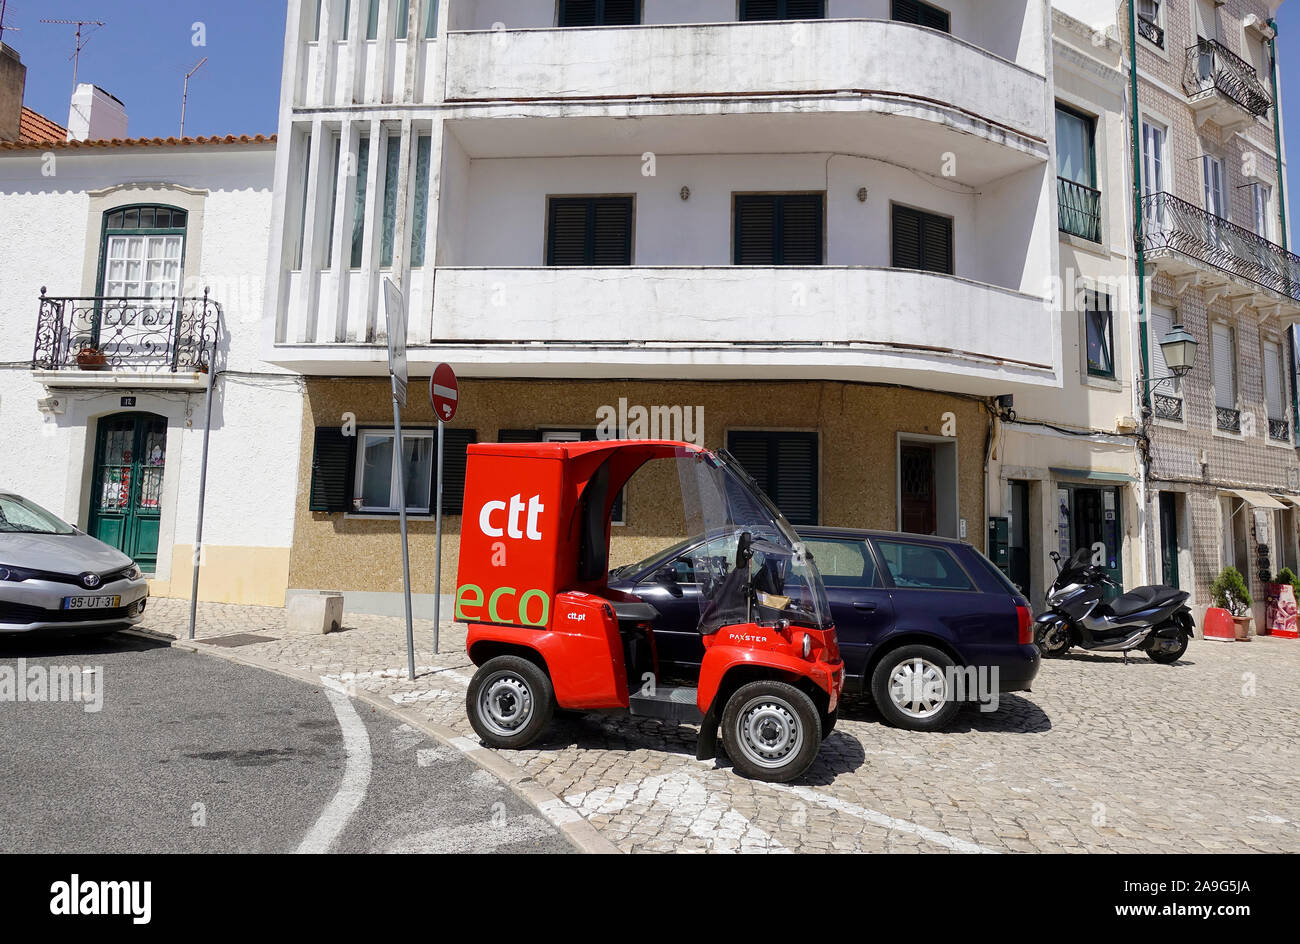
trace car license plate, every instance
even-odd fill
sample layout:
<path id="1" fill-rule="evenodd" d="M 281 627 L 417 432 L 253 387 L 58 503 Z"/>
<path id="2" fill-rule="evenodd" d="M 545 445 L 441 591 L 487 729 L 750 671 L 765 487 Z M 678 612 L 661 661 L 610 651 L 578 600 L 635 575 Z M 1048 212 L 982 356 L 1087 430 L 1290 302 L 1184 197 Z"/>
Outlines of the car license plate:
<path id="1" fill-rule="evenodd" d="M 63 601 L 63 610 L 87 610 L 114 609 L 119 607 L 121 597 L 117 595 L 101 595 L 99 596 L 75 596 L 65 597 Z"/>

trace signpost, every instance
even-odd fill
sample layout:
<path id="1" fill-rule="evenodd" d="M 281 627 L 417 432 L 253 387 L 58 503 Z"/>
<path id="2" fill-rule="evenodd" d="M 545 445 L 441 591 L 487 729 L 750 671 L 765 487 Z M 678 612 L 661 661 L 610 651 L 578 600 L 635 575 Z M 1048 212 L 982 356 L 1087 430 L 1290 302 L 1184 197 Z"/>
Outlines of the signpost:
<path id="1" fill-rule="evenodd" d="M 454 370 L 447 364 L 441 362 L 435 370 L 430 383 L 430 395 L 434 411 L 438 421 L 437 432 L 437 466 L 435 516 L 436 521 L 434 603 L 434 653 L 439 654 L 442 538 L 441 514 L 443 490 L 443 458 L 444 422 L 454 419 L 458 405 L 458 383 Z"/>
<path id="2" fill-rule="evenodd" d="M 392 392 L 394 418 L 395 452 L 399 466 L 397 497 L 399 512 L 403 574 L 403 583 L 409 680 L 415 681 L 414 647 L 406 507 L 407 503 L 405 491 L 406 471 L 405 451 L 401 426 L 401 408 L 406 404 L 408 379 L 406 346 L 407 338 L 407 320 L 404 297 L 401 290 L 389 277 L 384 280 L 384 292 L 388 342 L 388 353 Z"/>

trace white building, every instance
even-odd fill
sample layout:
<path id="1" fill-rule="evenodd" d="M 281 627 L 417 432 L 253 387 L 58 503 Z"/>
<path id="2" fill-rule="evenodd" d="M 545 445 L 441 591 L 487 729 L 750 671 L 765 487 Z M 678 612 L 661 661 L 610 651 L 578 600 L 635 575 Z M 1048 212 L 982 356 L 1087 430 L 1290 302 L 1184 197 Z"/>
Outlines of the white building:
<path id="1" fill-rule="evenodd" d="M 558 2 L 551 0 L 289 0 L 262 357 L 308 375 L 291 590 L 350 590 L 350 604 L 387 608 L 400 585 L 393 504 L 395 463 L 387 390 L 381 281 L 390 275 L 409 295 L 412 373 L 426 376 L 440 360 L 454 364 L 465 382 L 447 459 L 454 479 L 464 441 L 591 436 L 599 407 L 620 402 L 703 407 L 703 442 L 737 452 L 796 522 L 918 529 L 985 540 L 985 451 L 1001 394 L 1033 398 L 1062 384 L 1061 320 L 1050 299 L 1058 264 L 1049 6 L 1045 0 L 766 0 Z M 413 511 L 427 515 L 430 408 L 421 394 L 410 405 Z M 652 498 L 628 493 L 615 553 L 630 554 L 658 539 Z M 416 560 L 427 559 L 431 523 L 416 519 Z M 452 579 L 458 521 L 452 520 L 445 572 Z M 460 513 L 454 482 L 443 500 L 447 514 Z M 433 591 L 425 568 L 417 566 L 416 589 Z"/>
<path id="2" fill-rule="evenodd" d="M 292 472 L 298 451 L 299 380 L 262 362 L 258 330 L 270 217 L 274 138 L 68 140 L 30 113 L 23 121 L 54 141 L 25 138 L 0 143 L 0 425 L 6 446 L 0 456 L 0 483 L 131 554 L 152 577 L 153 594 L 189 596 L 208 385 L 215 379 L 200 599 L 280 605 L 287 579 L 293 515 Z M 120 101 L 85 85 L 72 108 L 83 129 L 125 127 L 125 115 L 77 114 L 78 109 L 121 108 Z"/>

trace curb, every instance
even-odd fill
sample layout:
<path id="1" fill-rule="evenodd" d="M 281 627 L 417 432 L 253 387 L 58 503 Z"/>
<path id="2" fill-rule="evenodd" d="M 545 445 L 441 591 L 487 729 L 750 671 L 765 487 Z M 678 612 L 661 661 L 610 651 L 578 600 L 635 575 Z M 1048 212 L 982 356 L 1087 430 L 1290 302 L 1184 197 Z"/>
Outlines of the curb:
<path id="1" fill-rule="evenodd" d="M 575 810 L 535 780 L 532 776 L 499 753 L 446 727 L 428 722 L 411 710 L 398 707 L 368 692 L 356 689 L 346 694 L 378 710 L 385 712 L 418 729 L 437 742 L 456 751 L 480 768 L 494 775 L 561 832 L 578 852 L 586 854 L 622 854 L 620 850 Z M 320 688 L 330 686 L 319 676 L 251 655 L 240 654 L 224 648 L 206 645 L 200 640 L 183 640 L 147 630 L 127 629 L 122 633 L 191 652 L 214 656 L 273 673 Z"/>

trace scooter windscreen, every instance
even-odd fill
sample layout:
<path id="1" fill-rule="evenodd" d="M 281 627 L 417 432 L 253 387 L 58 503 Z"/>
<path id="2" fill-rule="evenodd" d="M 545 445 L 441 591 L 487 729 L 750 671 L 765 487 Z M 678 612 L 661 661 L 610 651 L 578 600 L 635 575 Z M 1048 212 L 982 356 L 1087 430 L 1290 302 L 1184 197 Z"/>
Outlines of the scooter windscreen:
<path id="1" fill-rule="evenodd" d="M 811 556 L 789 522 L 739 465 L 725 453 L 700 452 L 678 462 L 684 511 L 690 533 L 702 534 L 705 539 L 687 554 L 700 590 L 700 632 L 709 635 L 726 626 L 753 623 L 771 625 L 783 620 L 795 625 L 821 629 L 832 625 L 823 582 Z"/>

